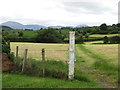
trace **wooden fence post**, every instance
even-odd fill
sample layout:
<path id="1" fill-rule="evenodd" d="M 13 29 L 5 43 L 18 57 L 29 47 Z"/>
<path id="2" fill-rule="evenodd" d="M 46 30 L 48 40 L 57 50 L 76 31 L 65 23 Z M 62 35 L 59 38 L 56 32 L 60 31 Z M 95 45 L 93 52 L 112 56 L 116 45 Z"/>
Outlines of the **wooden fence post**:
<path id="1" fill-rule="evenodd" d="M 10 40 L 7 41 L 7 42 L 9 46 L 10 49 Z M 10 53 L 10 52 L 9 51 L 9 53 Z"/>
<path id="2" fill-rule="evenodd" d="M 20 47 L 16 46 L 16 57 L 18 57 L 18 48 Z"/>
<path id="3" fill-rule="evenodd" d="M 45 71 L 44 66 L 45 62 L 44 64 L 45 60 L 45 49 L 43 47 L 42 52 L 42 56 L 43 68 L 42 66 L 43 70 L 43 78 L 45 75 Z"/>
<path id="4" fill-rule="evenodd" d="M 25 66 L 25 64 L 27 56 L 28 49 L 25 49 L 23 60 L 22 71 L 23 73 Z"/>
<path id="5" fill-rule="evenodd" d="M 69 59 L 70 57 L 69 66 L 69 72 L 68 76 L 69 80 L 73 80 L 74 78 L 74 56 L 75 58 L 74 54 L 75 55 L 74 51 L 75 37 L 75 32 L 70 32 L 70 34 L 69 39 L 70 37 L 69 44 Z"/>
<path id="6" fill-rule="evenodd" d="M 42 52 L 42 61 L 45 61 L 45 49 L 43 47 Z"/>
<path id="7" fill-rule="evenodd" d="M 10 47 L 10 40 L 7 41 L 7 42 Z"/>

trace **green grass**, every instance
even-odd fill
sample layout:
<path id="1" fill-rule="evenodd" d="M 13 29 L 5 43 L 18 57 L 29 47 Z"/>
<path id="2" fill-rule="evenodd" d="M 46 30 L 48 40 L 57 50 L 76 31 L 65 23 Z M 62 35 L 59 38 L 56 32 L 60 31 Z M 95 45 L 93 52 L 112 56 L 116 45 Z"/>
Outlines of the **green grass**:
<path id="1" fill-rule="evenodd" d="M 22 63 L 22 59 L 20 58 L 15 58 L 14 62 L 16 63 L 16 68 L 13 73 L 26 75 L 30 76 L 43 77 L 43 67 L 44 69 L 44 77 L 58 78 L 61 79 L 67 80 L 68 78 L 68 64 L 65 63 L 61 61 L 56 61 L 50 60 L 42 62 L 43 61 L 39 61 L 32 59 L 27 59 L 25 64 L 25 68 L 23 72 L 21 72 Z M 90 80 L 88 76 L 89 75 L 86 75 L 79 70 L 80 69 L 75 68 L 75 80 L 85 81 L 86 82 L 90 82 Z"/>
<path id="2" fill-rule="evenodd" d="M 24 34 L 23 33 L 24 37 L 36 37 L 37 35 L 37 31 L 22 31 Z"/>
<path id="3" fill-rule="evenodd" d="M 86 47 L 82 45 L 78 46 L 80 47 L 82 51 L 83 51 L 88 55 L 93 58 L 97 60 L 95 61 L 94 65 L 95 67 L 100 69 L 103 70 L 110 71 L 114 72 L 118 70 L 117 68 L 119 67 L 113 65 L 108 62 L 109 61 L 111 60 L 106 60 L 108 59 L 104 57 L 94 53 L 89 50 L 85 48 Z"/>
<path id="4" fill-rule="evenodd" d="M 114 58 L 109 58 L 109 56 L 114 57 L 116 57 L 115 56 L 111 54 L 116 54 L 114 50 L 114 49 L 118 49 L 116 47 L 116 45 L 110 44 L 112 45 L 95 44 L 97 45 L 90 44 L 86 44 L 82 45 L 76 45 L 77 59 L 77 60 L 75 63 L 75 80 L 83 82 L 90 83 L 96 82 L 100 85 L 103 85 L 100 83 L 104 83 L 104 80 L 101 79 L 105 78 L 106 86 L 104 87 L 108 87 L 111 85 L 107 84 L 106 83 L 115 84 L 118 80 L 117 71 L 116 61 L 118 61 Z M 45 77 L 48 78 L 54 79 L 57 78 L 62 79 L 62 81 L 66 81 L 67 79 L 68 71 L 68 67 L 67 63 L 64 62 L 60 62 L 63 61 L 64 61 L 62 57 L 65 57 L 65 52 L 64 54 L 60 54 L 60 52 L 58 52 L 57 58 L 52 59 L 48 58 L 48 61 L 45 62 Z M 28 53 L 32 52 L 31 56 L 32 55 L 38 54 L 38 55 L 40 59 L 40 54 L 37 52 L 35 54 L 31 51 L 36 51 L 36 50 L 41 51 L 42 48 L 45 48 L 47 52 L 47 50 L 63 50 L 68 49 L 68 44 L 50 44 L 32 43 L 13 43 L 12 41 L 11 46 L 12 49 L 15 53 L 15 48 L 18 44 L 19 46 L 21 51 L 24 51 L 25 48 L 29 48 Z M 37 62 L 37 60 L 33 60 L 29 59 L 26 61 L 29 61 L 28 66 L 27 64 L 28 67 L 22 75 L 26 75 L 38 77 L 42 77 L 42 71 L 41 69 L 43 64 L 42 63 L 39 58 Z M 50 56 L 54 57 L 56 53 L 55 51 L 54 54 L 48 53 Z M 68 58 L 67 56 L 67 60 L 69 60 Z M 61 57 L 61 61 L 60 61 L 60 59 Z M 18 61 L 20 60 L 15 60 Z M 17 71 L 16 73 L 18 73 Z M 21 74 L 20 72 L 19 74 Z M 39 47 L 39 50 L 38 49 Z M 104 53 L 105 52 L 107 53 Z M 112 62 L 114 63 L 111 63 Z M 111 86 L 112 88 L 112 85 Z"/>
<path id="5" fill-rule="evenodd" d="M 102 39 L 101 41 L 95 41 L 83 42 L 86 44 L 103 44 L 103 43 Z"/>
<path id="6" fill-rule="evenodd" d="M 94 53 L 91 49 L 87 49 L 87 45 L 77 45 L 77 55 L 78 65 L 80 69 L 80 71 L 81 69 L 83 73 L 89 74 L 89 77 L 94 78 L 95 81 L 102 84 L 104 81 L 105 85 L 103 84 L 104 87 L 110 87 L 108 86 L 113 87 L 117 87 L 118 77 L 118 66 L 116 65 L 114 65 L 109 62 L 112 60 L 104 56 L 99 53 L 98 55 L 98 53 Z M 92 48 L 94 48 L 93 46 Z"/>
<path id="7" fill-rule="evenodd" d="M 37 31 L 31 31 L 19 30 L 12 30 L 8 31 L 10 30 L 6 30 L 2 32 L 4 33 L 8 33 L 7 36 L 11 36 L 16 35 L 14 36 L 18 35 L 18 32 L 23 32 L 23 37 L 36 37 L 37 35 Z"/>
<path id="8" fill-rule="evenodd" d="M 16 69 L 10 74 L 3 74 L 3 88 L 35 88 L 97 88 L 102 87 L 91 80 L 89 79 L 88 75 L 86 75 L 76 68 L 75 69 L 75 79 L 73 81 L 69 81 L 67 75 L 68 77 L 68 65 L 64 63 L 61 61 L 51 61 L 53 60 L 46 61 L 43 63 L 42 61 L 38 61 L 31 59 L 27 59 L 26 61 L 25 68 L 23 72 L 21 72 L 22 60 L 21 58 L 16 58 L 15 61 L 16 65 Z M 43 77 L 42 79 L 43 75 L 42 70 L 43 66 L 45 69 L 44 79 Z M 43 65 L 44 63 L 44 66 Z"/>
<path id="9" fill-rule="evenodd" d="M 90 37 L 103 37 L 108 36 L 106 37 L 118 36 L 118 34 L 92 34 L 94 35 L 90 35 Z"/>
<path id="10" fill-rule="evenodd" d="M 4 72 L 3 76 L 3 80 L 2 85 L 3 83 L 3 88 L 100 88 L 102 87 L 94 83 L 90 82 L 84 82 L 76 80 L 72 81 L 67 80 L 63 80 L 50 78 L 31 77 L 23 75 L 9 74 L 5 74 Z"/>
<path id="11" fill-rule="evenodd" d="M 100 58 L 101 57 L 107 61 L 108 62 L 114 65 L 115 66 L 119 65 L 118 64 L 118 44 L 85 44 L 84 47 L 88 50 L 96 54 L 97 56 L 98 54 Z"/>

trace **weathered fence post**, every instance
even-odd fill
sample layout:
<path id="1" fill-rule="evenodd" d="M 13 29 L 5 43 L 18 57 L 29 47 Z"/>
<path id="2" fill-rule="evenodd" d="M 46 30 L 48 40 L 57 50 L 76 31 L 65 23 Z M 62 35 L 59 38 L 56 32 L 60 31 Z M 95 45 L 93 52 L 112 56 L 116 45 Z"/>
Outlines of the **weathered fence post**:
<path id="1" fill-rule="evenodd" d="M 75 37 L 75 32 L 70 32 L 70 34 L 69 39 L 70 37 L 69 44 L 69 59 L 70 57 L 69 66 L 69 72 L 68 76 L 69 80 L 73 80 L 74 78 L 74 54 L 75 56 L 74 51 Z"/>
<path id="2" fill-rule="evenodd" d="M 22 71 L 23 73 L 25 66 L 25 64 L 27 56 L 28 49 L 25 49 L 23 60 Z"/>
<path id="3" fill-rule="evenodd" d="M 42 52 L 42 61 L 45 61 L 45 49 L 43 47 Z"/>
<path id="4" fill-rule="evenodd" d="M 7 41 L 7 42 L 10 47 L 10 40 Z"/>
<path id="5" fill-rule="evenodd" d="M 10 40 L 7 41 L 9 47 L 10 49 Z M 10 54 L 10 51 L 9 52 Z"/>
<path id="6" fill-rule="evenodd" d="M 43 78 L 45 75 L 45 71 L 44 66 L 45 62 L 44 64 L 45 60 L 45 49 L 43 47 L 42 52 L 42 56 L 43 68 L 42 66 L 43 70 Z"/>
<path id="7" fill-rule="evenodd" d="M 16 57 L 18 57 L 18 46 L 16 46 Z"/>

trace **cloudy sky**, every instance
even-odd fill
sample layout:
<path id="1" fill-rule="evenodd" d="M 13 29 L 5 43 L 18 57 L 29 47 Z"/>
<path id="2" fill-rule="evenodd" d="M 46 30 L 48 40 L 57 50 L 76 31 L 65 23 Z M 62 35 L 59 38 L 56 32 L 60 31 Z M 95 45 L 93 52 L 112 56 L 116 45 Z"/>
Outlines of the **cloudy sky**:
<path id="1" fill-rule="evenodd" d="M 118 21 L 118 4 L 119 0 L 0 0 L 0 23 L 2 23 L 8 21 L 15 21 L 19 22 L 23 24 L 33 24 L 46 25 L 48 26 L 53 25 L 57 25 L 72 26 L 82 24 L 86 24 L 90 26 L 97 25 L 104 23 L 111 25 L 109 24 L 117 23 Z"/>

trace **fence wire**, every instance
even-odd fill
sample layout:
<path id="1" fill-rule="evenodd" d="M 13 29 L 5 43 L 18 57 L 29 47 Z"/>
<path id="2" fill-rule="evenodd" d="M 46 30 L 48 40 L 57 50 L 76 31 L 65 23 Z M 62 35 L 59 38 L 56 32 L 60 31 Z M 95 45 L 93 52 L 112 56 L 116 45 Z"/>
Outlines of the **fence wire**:
<path id="1" fill-rule="evenodd" d="M 45 49 L 45 60 L 50 60 L 63 61 L 65 62 L 68 61 L 69 55 L 68 54 L 68 50 L 51 50 Z M 34 50 L 36 51 L 28 49 L 28 53 L 27 58 L 30 58 L 38 60 L 42 60 L 42 50 Z M 18 56 L 23 57 L 24 55 L 24 50 L 21 50 L 21 48 L 18 52 Z M 14 52 L 16 56 L 16 52 L 14 50 Z"/>

